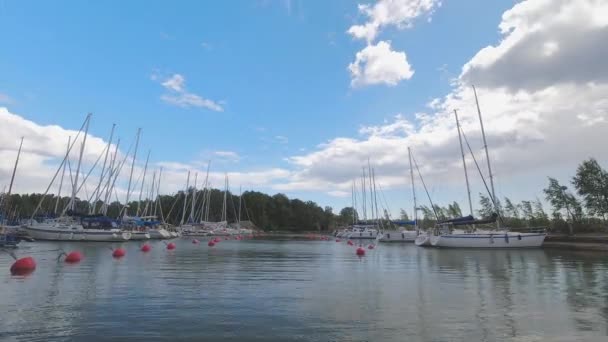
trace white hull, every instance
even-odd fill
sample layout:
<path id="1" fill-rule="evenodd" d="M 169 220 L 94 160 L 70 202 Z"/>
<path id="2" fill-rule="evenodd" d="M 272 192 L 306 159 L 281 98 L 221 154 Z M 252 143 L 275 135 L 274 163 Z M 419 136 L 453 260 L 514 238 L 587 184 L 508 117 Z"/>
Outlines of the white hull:
<path id="1" fill-rule="evenodd" d="M 539 247 L 543 244 L 546 234 L 544 233 L 537 233 L 497 232 L 492 234 L 488 233 L 456 234 L 446 234 L 431 237 L 431 244 L 436 247 L 451 248 L 532 248 Z"/>
<path id="2" fill-rule="evenodd" d="M 415 245 L 423 247 L 427 246 L 431 246 L 431 240 L 429 235 L 423 233 L 423 234 L 418 235 L 414 241 Z"/>
<path id="3" fill-rule="evenodd" d="M 146 240 L 150 239 L 150 234 L 146 232 L 137 231 L 133 231 L 129 233 L 131 234 L 130 240 Z"/>
<path id="4" fill-rule="evenodd" d="M 83 241 L 106 242 L 113 242 L 126 241 L 131 238 L 131 233 L 122 231 L 117 229 L 110 229 L 106 230 L 100 229 L 92 229 L 76 228 L 69 229 L 60 227 L 33 227 L 28 226 L 25 229 L 29 236 L 36 240 L 67 241 Z"/>
<path id="5" fill-rule="evenodd" d="M 378 242 L 406 242 L 410 243 L 416 241 L 417 233 L 414 231 L 408 231 L 402 230 L 404 231 L 386 231 L 378 236 Z"/>
<path id="6" fill-rule="evenodd" d="M 150 229 L 148 233 L 150 234 L 150 239 L 166 239 L 170 238 L 170 236 L 169 232 L 164 229 L 160 228 L 162 229 Z"/>

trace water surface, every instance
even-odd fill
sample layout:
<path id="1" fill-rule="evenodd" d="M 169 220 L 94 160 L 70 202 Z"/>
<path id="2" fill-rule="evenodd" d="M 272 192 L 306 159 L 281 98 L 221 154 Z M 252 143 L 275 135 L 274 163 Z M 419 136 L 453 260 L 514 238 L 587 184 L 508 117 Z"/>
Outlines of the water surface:
<path id="1" fill-rule="evenodd" d="M 382 245 L 358 259 L 353 247 L 331 241 L 223 241 L 213 248 L 180 239 L 175 251 L 167 251 L 162 242 L 152 242 L 153 248 L 149 254 L 140 253 L 136 242 L 125 243 L 126 258 L 114 260 L 106 243 L 23 243 L 17 254 L 34 256 L 38 262 L 38 270 L 26 277 L 12 277 L 8 270 L 13 260 L 6 254 L 0 253 L 0 341 L 86 341 L 125 340 L 289 341 L 608 341 L 608 258 L 602 253 L 577 253 L 554 250 L 451 250 L 425 249 L 410 245 Z M 75 266 L 57 262 L 58 249 L 84 251 L 85 259 Z"/>

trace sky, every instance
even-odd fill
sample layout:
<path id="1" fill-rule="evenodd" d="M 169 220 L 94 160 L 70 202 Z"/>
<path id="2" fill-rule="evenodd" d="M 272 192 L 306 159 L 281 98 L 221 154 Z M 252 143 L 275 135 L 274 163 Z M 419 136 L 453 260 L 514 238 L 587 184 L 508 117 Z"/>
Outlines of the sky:
<path id="1" fill-rule="evenodd" d="M 433 201 L 442 205 L 457 200 L 466 209 L 466 189 L 453 110 L 457 112 L 484 175 L 488 175 L 472 86 L 476 86 L 484 121 L 498 196 L 518 200 L 542 199 L 548 175 L 568 184 L 579 162 L 592 156 L 606 167 L 605 134 L 608 130 L 608 72 L 604 62 L 608 52 L 608 2 L 600 0 L 455 1 L 421 0 L 337 1 L 261 0 L 230 2 L 192 1 L 171 2 L 157 1 L 51 2 L 0 0 L 0 188 L 8 185 L 21 135 L 25 139 L 13 192 L 44 192 L 65 152 L 68 136 L 75 136 L 88 112 L 93 114 L 84 155 L 84 171 L 104 152 L 113 123 L 117 125 L 112 144 L 120 137 L 120 158 L 125 157 L 139 127 L 142 131 L 133 178 L 141 180 L 148 150 L 150 172 L 163 168 L 161 193 L 173 193 L 184 188 L 189 170 L 201 184 L 209 160 L 211 185 L 220 188 L 227 173 L 232 191 L 255 190 L 273 194 L 279 192 L 338 210 L 351 204 L 352 180 L 359 182 L 363 165 L 372 164 L 382 201 L 394 217 L 402 207 L 411 213 L 412 199 L 407 147 L 411 147 Z M 466 153 L 474 205 L 485 189 L 470 153 Z M 120 175 L 119 197 L 127 196 L 128 165 Z M 417 176 L 415 188 L 421 204 L 429 204 Z M 94 189 L 99 170 L 87 180 L 88 190 Z M 70 157 L 73 166 L 78 157 L 75 148 Z M 57 181 L 50 190 L 57 192 Z"/>

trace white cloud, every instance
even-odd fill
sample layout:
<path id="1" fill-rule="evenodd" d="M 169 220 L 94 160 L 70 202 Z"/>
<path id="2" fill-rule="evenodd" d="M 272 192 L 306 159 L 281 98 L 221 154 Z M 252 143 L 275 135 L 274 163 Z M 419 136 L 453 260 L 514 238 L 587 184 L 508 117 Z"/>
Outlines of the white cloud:
<path id="1" fill-rule="evenodd" d="M 369 45 L 355 55 L 355 61 L 348 66 L 352 78 L 351 83 L 352 87 L 380 84 L 385 84 L 390 86 L 394 86 L 402 80 L 409 79 L 413 76 L 414 72 L 409 64 L 405 53 L 391 50 L 391 45 L 390 41 L 381 41 L 374 45 Z"/>
<path id="2" fill-rule="evenodd" d="M 513 91 L 521 89 L 535 91 L 559 83 L 570 83 L 583 84 L 589 82 L 608 82 L 608 68 L 604 67 L 608 52 L 608 2 L 593 0 L 540 0 L 536 1 L 522 1 L 504 13 L 499 28 L 504 37 L 497 45 L 484 47 L 462 68 L 461 81 L 487 87 L 507 87 Z"/>
<path id="3" fill-rule="evenodd" d="M 160 96 L 162 102 L 184 108 L 195 107 L 200 108 L 204 108 L 215 111 L 222 112 L 223 108 L 220 102 L 216 102 L 212 100 L 201 97 L 201 96 L 187 91 L 185 84 L 185 77 L 180 74 L 174 74 L 160 84 L 170 92 Z M 158 80 L 159 76 L 155 73 L 151 75 L 151 80 Z"/>
<path id="4" fill-rule="evenodd" d="M 358 39 L 366 39 L 369 44 L 375 39 L 382 28 L 386 26 L 394 26 L 400 29 L 411 27 L 415 19 L 420 16 L 426 14 L 431 14 L 435 8 L 439 7 L 441 2 L 437 0 L 380 0 L 373 5 L 363 4 L 358 7 L 360 13 L 367 17 L 368 21 L 361 25 L 354 25 L 349 28 L 348 33 Z"/>
<path id="5" fill-rule="evenodd" d="M 532 180 L 539 188 L 532 190 L 539 194 L 546 181 L 546 175 L 571 174 L 582 159 L 593 156 L 605 162 L 605 133 L 608 128 L 608 82 L 606 69 L 600 66 L 605 60 L 607 45 L 598 43 L 608 27 L 607 3 L 599 1 L 523 1 L 505 13 L 500 27 L 506 36 L 498 45 L 481 49 L 463 68 L 463 72 L 450 93 L 429 103 L 429 113 L 415 113 L 416 122 L 410 122 L 402 115 L 382 124 L 362 127 L 358 138 L 338 137 L 318 146 L 314 151 L 293 156 L 288 160 L 296 170 L 287 182 L 277 186 L 286 190 L 349 191 L 352 179 L 358 178 L 369 157 L 375 169 L 377 180 L 385 188 L 409 184 L 407 147 L 411 145 L 428 183 L 462 185 L 463 181 L 457 136 L 452 110 L 458 109 L 461 122 L 479 161 L 483 163 L 482 142 L 471 82 L 477 84 L 491 156 L 498 181 L 522 177 Z M 532 191 L 517 183 L 510 183 L 506 195 Z M 472 177 L 477 179 L 477 192 L 485 191 L 469 156 Z M 539 62 L 546 58 L 559 59 L 558 63 L 545 60 L 546 64 Z M 577 61 L 571 57 L 576 56 L 587 63 Z"/>
<path id="6" fill-rule="evenodd" d="M 218 157 L 225 160 L 236 161 L 240 160 L 240 158 L 239 154 L 233 151 L 217 151 L 213 152 L 213 154 Z"/>
<path id="7" fill-rule="evenodd" d="M 331 191 L 327 192 L 327 194 L 334 197 L 338 197 L 342 198 L 346 197 L 351 196 L 351 193 L 346 191 L 343 191 L 338 190 L 334 191 Z"/>
<path id="8" fill-rule="evenodd" d="M 163 82 L 161 84 L 166 88 L 173 91 L 178 92 L 183 92 L 184 90 L 184 84 L 185 80 L 183 76 L 179 74 L 175 74 Z"/>

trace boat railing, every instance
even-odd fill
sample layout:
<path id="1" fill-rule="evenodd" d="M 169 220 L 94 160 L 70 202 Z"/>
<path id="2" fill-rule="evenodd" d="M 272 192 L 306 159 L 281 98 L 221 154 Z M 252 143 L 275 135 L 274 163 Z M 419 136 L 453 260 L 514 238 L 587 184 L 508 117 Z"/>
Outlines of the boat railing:
<path id="1" fill-rule="evenodd" d="M 526 227 L 510 228 L 509 231 L 516 232 L 536 233 L 546 233 L 547 229 L 547 227 L 542 226 L 539 226 L 535 227 Z"/>

